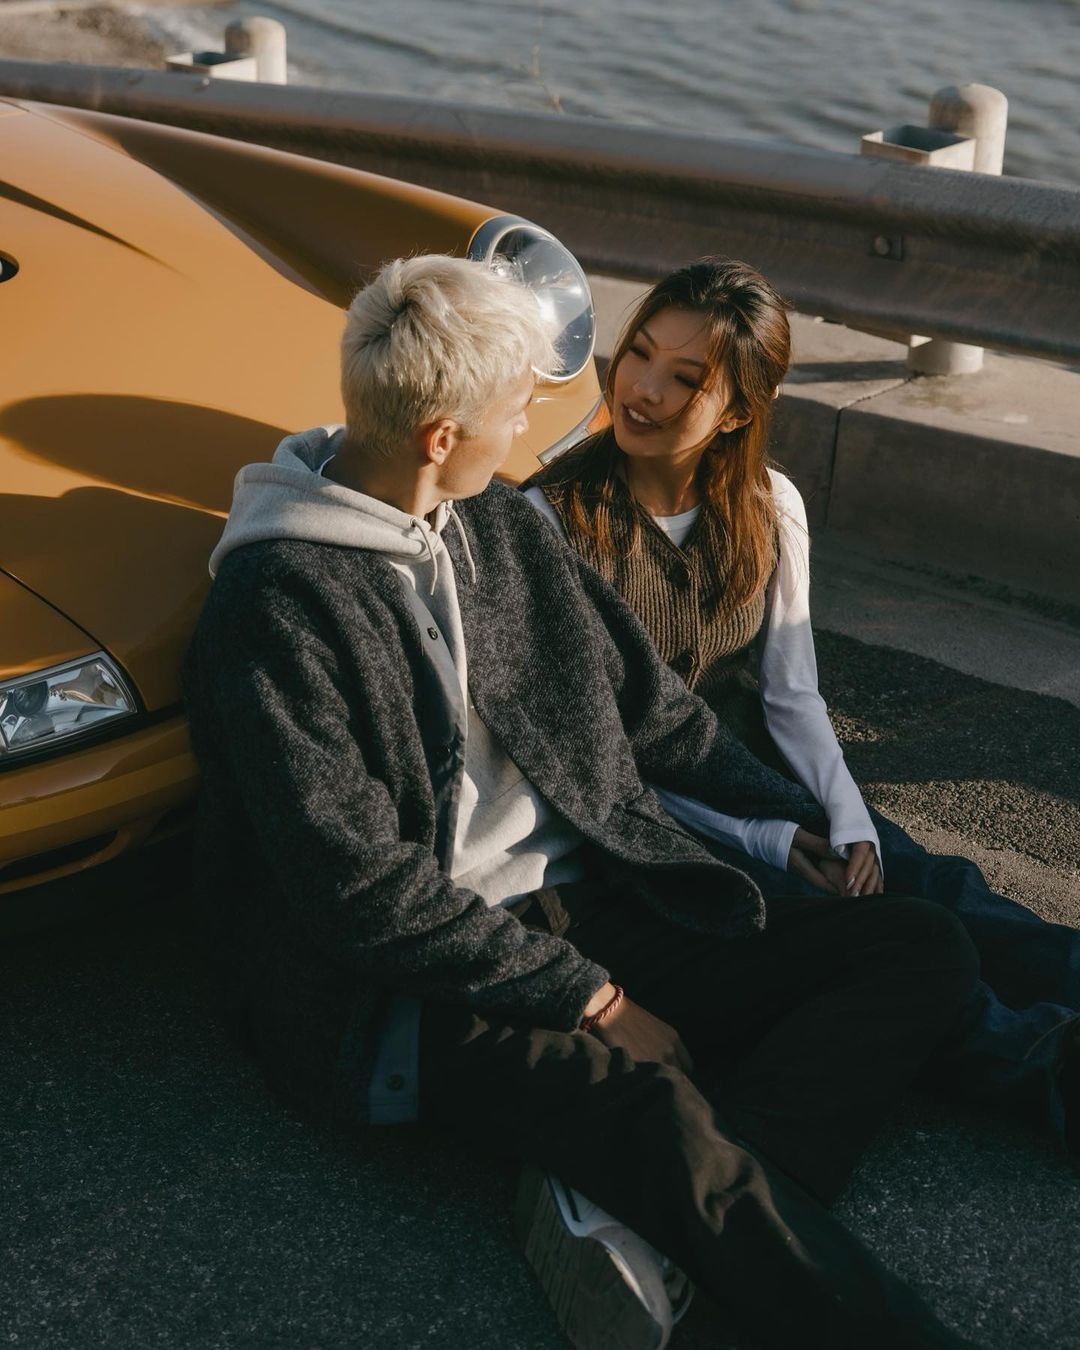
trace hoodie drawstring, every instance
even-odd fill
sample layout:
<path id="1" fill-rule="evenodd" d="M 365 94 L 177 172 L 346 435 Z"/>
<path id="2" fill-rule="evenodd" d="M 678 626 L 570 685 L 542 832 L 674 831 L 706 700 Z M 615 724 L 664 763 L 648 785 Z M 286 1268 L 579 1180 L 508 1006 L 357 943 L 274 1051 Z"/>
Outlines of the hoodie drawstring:
<path id="1" fill-rule="evenodd" d="M 431 540 L 431 530 L 421 521 L 414 518 L 409 531 L 418 530 L 427 549 L 429 559 L 433 569 L 433 578 L 430 590 L 432 596 L 436 593 L 439 572 L 437 555 Z"/>
<path id="2" fill-rule="evenodd" d="M 425 545 L 433 570 L 433 578 L 430 590 L 431 596 L 436 593 L 439 572 L 438 555 L 431 538 L 434 531 L 424 522 L 414 517 L 410 530 L 418 530 Z M 452 521 L 457 529 L 469 569 L 472 584 L 475 584 L 477 575 L 474 561 L 464 525 L 455 512 L 452 503 L 446 502 L 446 522 Z"/>

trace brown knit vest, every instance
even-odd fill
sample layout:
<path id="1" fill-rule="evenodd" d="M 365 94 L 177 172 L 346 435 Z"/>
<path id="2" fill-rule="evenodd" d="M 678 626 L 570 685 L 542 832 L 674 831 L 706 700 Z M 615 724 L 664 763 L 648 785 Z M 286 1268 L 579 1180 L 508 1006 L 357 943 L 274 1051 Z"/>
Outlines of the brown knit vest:
<path id="1" fill-rule="evenodd" d="M 729 570 L 726 530 L 717 513 L 704 505 L 682 547 L 676 546 L 632 496 L 620 477 L 615 479 L 615 499 L 605 507 L 612 545 L 601 550 L 595 540 L 573 522 L 565 482 L 545 483 L 539 474 L 537 481 L 559 515 L 571 547 L 617 589 L 645 625 L 661 656 L 759 758 L 775 763 L 777 756 L 765 729 L 755 675 L 754 644 L 764 619 L 765 595 L 763 587 L 748 602 L 727 614 L 723 601 Z M 633 547 L 635 519 L 639 527 L 639 542 Z"/>

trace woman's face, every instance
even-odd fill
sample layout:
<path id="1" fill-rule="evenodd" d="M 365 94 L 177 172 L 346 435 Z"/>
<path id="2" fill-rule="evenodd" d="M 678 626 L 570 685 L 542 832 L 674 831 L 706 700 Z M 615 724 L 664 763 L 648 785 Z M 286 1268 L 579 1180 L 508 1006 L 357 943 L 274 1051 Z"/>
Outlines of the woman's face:
<path id="1" fill-rule="evenodd" d="M 670 306 L 657 312 L 637 330 L 615 372 L 612 387 L 612 414 L 614 435 L 621 450 L 630 457 L 678 457 L 702 450 L 716 432 L 732 430 L 746 421 L 728 411 L 723 379 L 712 390 L 703 393 L 689 406 L 705 375 L 709 341 L 704 316 Z"/>

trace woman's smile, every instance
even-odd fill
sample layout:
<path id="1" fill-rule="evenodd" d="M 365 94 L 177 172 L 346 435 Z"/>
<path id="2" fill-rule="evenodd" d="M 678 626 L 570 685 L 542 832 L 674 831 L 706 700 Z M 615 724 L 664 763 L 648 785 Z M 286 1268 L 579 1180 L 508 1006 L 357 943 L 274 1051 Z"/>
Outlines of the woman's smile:
<path id="1" fill-rule="evenodd" d="M 639 407 L 632 404 L 623 404 L 620 409 L 624 423 L 628 426 L 631 432 L 638 433 L 650 431 L 659 429 L 656 421 L 645 414 Z"/>

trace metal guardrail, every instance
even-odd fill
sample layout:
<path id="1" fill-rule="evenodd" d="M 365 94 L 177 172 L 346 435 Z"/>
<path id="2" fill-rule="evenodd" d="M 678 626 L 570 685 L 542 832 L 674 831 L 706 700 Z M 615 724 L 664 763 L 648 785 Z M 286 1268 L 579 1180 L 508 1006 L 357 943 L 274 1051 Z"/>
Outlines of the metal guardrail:
<path id="1" fill-rule="evenodd" d="M 703 253 L 719 252 L 745 259 L 763 270 L 799 310 L 858 326 L 893 333 L 919 333 L 1053 358 L 1080 359 L 1080 191 L 1023 180 L 919 168 L 851 155 L 774 146 L 565 116 L 520 113 L 378 95 L 232 82 L 138 70 L 0 60 L 0 96 L 61 104 L 158 121 L 268 145 L 424 184 L 526 216 L 551 229 L 593 270 L 650 278 Z"/>

